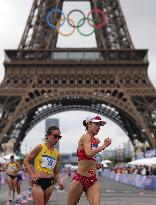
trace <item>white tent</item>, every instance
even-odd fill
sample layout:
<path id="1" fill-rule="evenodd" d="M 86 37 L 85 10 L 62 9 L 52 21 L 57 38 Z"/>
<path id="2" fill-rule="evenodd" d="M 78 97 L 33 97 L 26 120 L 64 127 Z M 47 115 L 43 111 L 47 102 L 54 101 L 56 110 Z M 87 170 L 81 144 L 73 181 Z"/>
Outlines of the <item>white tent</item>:
<path id="1" fill-rule="evenodd" d="M 102 163 L 103 167 L 108 167 L 109 162 L 110 164 L 109 160 L 102 160 L 101 165 Z M 111 163 L 112 163 L 112 162 L 111 161 Z"/>
<path id="2" fill-rule="evenodd" d="M 16 160 L 19 160 L 20 158 L 14 154 L 9 154 L 7 155 L 2 157 L 3 159 L 8 160 L 9 160 L 12 155 L 14 155 L 14 159 Z"/>
<path id="3" fill-rule="evenodd" d="M 146 158 L 140 159 L 133 161 L 129 162 L 128 165 L 145 165 L 149 166 L 156 165 L 156 157 L 152 157 L 154 158 Z"/>
<path id="4" fill-rule="evenodd" d="M 111 164 L 113 162 L 110 160 L 103 160 L 101 163 Z"/>
<path id="5" fill-rule="evenodd" d="M 104 166 L 102 167 L 108 167 L 108 164 L 107 164 L 103 162 L 100 163 Z"/>

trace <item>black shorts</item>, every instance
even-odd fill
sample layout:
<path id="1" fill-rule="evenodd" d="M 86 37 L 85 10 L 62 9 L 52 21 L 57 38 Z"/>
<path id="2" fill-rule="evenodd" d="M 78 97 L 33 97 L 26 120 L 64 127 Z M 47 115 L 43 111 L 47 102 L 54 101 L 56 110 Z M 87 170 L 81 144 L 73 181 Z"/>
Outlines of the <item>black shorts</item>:
<path id="1" fill-rule="evenodd" d="M 6 174 L 12 179 L 12 180 L 18 176 L 16 175 Z"/>
<path id="2" fill-rule="evenodd" d="M 36 181 L 32 181 L 32 184 L 36 184 L 40 186 L 44 191 L 51 186 L 53 186 L 56 182 L 55 178 L 53 177 L 49 178 L 40 178 Z"/>
<path id="3" fill-rule="evenodd" d="M 18 174 L 17 177 L 17 181 L 23 180 L 22 179 L 22 174 Z"/>

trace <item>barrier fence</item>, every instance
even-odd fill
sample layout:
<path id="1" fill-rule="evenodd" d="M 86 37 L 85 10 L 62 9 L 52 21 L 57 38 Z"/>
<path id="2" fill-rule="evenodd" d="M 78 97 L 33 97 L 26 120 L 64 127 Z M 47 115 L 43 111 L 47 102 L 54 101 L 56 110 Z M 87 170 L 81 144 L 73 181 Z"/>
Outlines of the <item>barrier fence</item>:
<path id="1" fill-rule="evenodd" d="M 156 176 L 150 175 L 152 176 L 144 176 L 136 174 L 128 174 L 118 173 L 114 173 L 109 170 L 104 170 L 102 174 L 102 176 L 109 178 L 118 182 L 119 182 L 130 185 L 134 186 L 141 189 L 154 190 L 156 190 Z"/>

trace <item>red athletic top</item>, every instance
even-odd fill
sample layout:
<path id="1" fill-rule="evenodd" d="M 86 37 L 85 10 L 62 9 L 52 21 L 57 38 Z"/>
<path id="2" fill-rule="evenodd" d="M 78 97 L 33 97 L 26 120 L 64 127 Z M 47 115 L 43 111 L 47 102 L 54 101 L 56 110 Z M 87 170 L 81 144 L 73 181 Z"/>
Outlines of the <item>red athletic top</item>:
<path id="1" fill-rule="evenodd" d="M 85 152 L 84 149 L 80 150 L 77 149 L 77 153 L 78 161 L 86 159 L 89 160 L 96 160 L 96 155 L 93 157 L 88 157 Z M 92 149 L 98 147 L 98 145 L 95 138 L 94 137 L 91 141 L 91 147 Z"/>

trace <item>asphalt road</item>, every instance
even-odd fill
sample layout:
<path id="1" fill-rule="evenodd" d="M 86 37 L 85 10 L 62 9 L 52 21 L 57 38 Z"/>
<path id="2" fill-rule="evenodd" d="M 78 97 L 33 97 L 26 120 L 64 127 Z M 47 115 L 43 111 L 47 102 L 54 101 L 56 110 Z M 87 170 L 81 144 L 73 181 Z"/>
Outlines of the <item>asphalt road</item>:
<path id="1" fill-rule="evenodd" d="M 155 191 L 149 190 L 143 190 L 143 191 L 132 186 L 127 185 L 116 182 L 106 178 L 99 178 L 100 183 L 100 187 L 101 205 L 156 205 L 156 189 Z M 71 179 L 65 179 L 65 191 L 55 190 L 49 201 L 48 205 L 66 205 L 66 201 L 69 183 Z M 7 186 L 5 185 L 0 185 L 0 205 L 4 205 L 7 197 Z M 88 203 L 86 199 L 85 194 L 83 194 L 80 201 L 79 201 L 78 205 L 88 205 Z M 22 193 L 28 192 L 27 191 L 28 185 L 25 181 L 22 185 Z M 22 204 L 29 205 L 33 205 L 32 200 L 30 200 L 25 203 Z M 12 205 L 15 205 L 15 202 L 13 202 Z M 28 196 L 27 199 L 28 201 Z"/>

